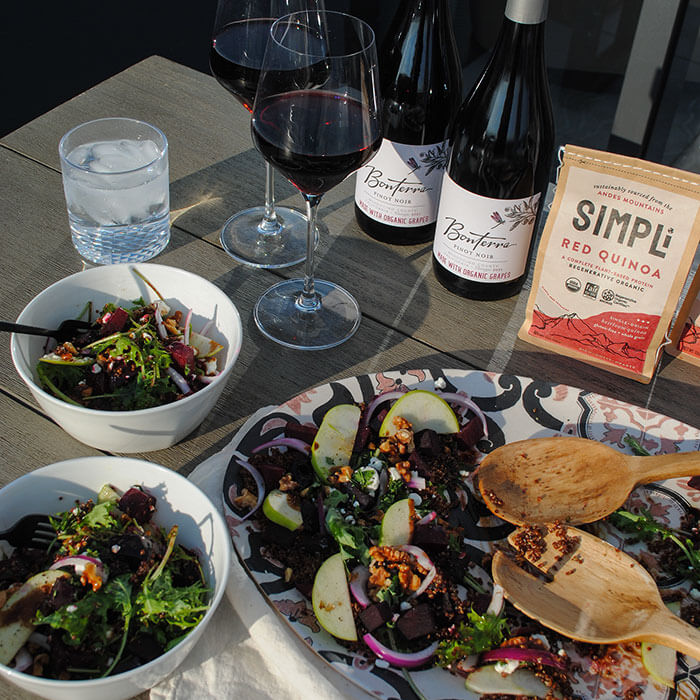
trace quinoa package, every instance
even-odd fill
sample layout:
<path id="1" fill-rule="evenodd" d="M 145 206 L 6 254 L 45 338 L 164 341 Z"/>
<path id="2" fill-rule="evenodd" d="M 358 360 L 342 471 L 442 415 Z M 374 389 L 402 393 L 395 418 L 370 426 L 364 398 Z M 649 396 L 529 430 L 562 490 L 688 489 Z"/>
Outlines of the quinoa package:
<path id="1" fill-rule="evenodd" d="M 563 149 L 562 165 L 552 206 L 540 241 L 525 321 L 518 336 L 536 345 L 645 383 L 652 377 L 673 318 L 700 239 L 700 176 L 633 158 L 569 145 Z"/>
<path id="2" fill-rule="evenodd" d="M 679 312 L 671 336 L 671 342 L 666 348 L 669 353 L 693 364 L 700 366 L 700 268 L 695 274 Z"/>

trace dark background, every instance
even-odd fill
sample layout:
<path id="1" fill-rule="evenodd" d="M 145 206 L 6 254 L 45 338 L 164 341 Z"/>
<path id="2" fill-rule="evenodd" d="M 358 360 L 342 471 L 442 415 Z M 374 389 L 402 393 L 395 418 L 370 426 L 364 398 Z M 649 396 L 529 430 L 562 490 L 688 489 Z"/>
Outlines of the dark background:
<path id="1" fill-rule="evenodd" d="M 23 3 L 6 0 L 0 10 L 0 45 L 4 98 L 0 114 L 0 137 L 147 56 L 158 54 L 208 74 L 208 53 L 217 0 L 122 0 L 113 3 L 102 0 L 69 0 L 65 2 Z M 546 39 L 546 50 L 558 144 L 570 143 L 610 151 L 610 136 L 643 0 L 550 0 Z M 652 123 L 652 149 L 632 154 L 700 173 L 700 0 L 689 0 L 678 47 L 669 53 L 675 67 L 666 83 L 671 89 L 659 101 L 663 108 Z M 464 71 L 464 90 L 469 89 L 485 63 L 500 26 L 505 0 L 449 0 Z M 390 31 L 391 21 L 399 5 L 409 0 L 325 0 L 326 8 L 347 11 L 368 21 L 377 33 L 378 45 Z M 663 76 L 660 65 L 651 89 L 656 90 Z"/>
<path id="2" fill-rule="evenodd" d="M 207 73 L 210 36 L 216 7 L 215 0 L 137 0 L 74 0 L 34 3 L 5 0 L 0 15 L 0 44 L 4 98 L 0 116 L 0 136 L 7 133 L 81 92 L 149 56 L 157 54 Z M 352 10 L 383 33 L 393 14 L 399 0 L 327 0 L 328 9 Z"/>

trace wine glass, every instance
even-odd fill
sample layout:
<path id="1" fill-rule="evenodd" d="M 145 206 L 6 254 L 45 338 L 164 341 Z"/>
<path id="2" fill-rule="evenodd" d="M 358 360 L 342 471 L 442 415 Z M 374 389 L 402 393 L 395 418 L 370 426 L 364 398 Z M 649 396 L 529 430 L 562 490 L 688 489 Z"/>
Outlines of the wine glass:
<path id="1" fill-rule="evenodd" d="M 220 84 L 236 97 L 247 110 L 251 112 L 261 66 L 270 28 L 275 19 L 290 12 L 308 7 L 310 1 L 296 0 L 218 0 L 210 52 L 210 69 Z M 250 266 L 264 268 L 281 268 L 302 262 L 306 254 L 306 216 L 297 209 L 274 205 L 274 177 L 272 167 L 266 161 L 265 204 L 247 209 L 237 213 L 227 220 L 221 230 L 220 239 L 225 251 L 235 259 Z"/>
<path id="2" fill-rule="evenodd" d="M 381 139 L 377 58 L 373 30 L 364 22 L 345 13 L 318 10 L 296 12 L 278 19 L 271 27 L 253 110 L 252 129 L 254 143 L 266 159 L 300 190 L 306 202 L 307 220 L 307 246 L 304 278 L 285 280 L 268 289 L 255 305 L 254 318 L 262 333 L 282 345 L 299 349 L 322 349 L 336 346 L 350 337 L 359 327 L 360 314 L 357 302 L 346 290 L 332 282 L 314 279 L 314 235 L 318 207 L 322 196 L 367 161 L 378 149 Z"/>

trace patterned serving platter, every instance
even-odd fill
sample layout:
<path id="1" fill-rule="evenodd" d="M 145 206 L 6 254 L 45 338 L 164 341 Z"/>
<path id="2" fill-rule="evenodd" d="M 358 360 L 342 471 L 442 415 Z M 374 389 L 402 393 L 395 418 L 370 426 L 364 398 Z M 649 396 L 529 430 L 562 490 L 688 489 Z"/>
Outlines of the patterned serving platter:
<path id="1" fill-rule="evenodd" d="M 572 387 L 511 375 L 448 369 L 432 373 L 427 370 L 392 371 L 354 377 L 311 388 L 262 416 L 240 439 L 237 452 L 249 457 L 256 446 L 280 435 L 287 421 L 319 425 L 326 410 L 340 403 L 368 401 L 376 394 L 394 390 L 434 389 L 436 380 L 445 384 L 444 391 L 463 392 L 472 398 L 487 415 L 489 437 L 478 445 L 484 454 L 509 441 L 566 434 L 601 441 L 623 451 L 629 451 L 622 438 L 630 433 L 651 453 L 700 450 L 700 430 L 676 420 L 615 399 Z M 411 672 L 409 676 L 380 662 L 374 663 L 338 644 L 317 622 L 308 600 L 284 579 L 282 566 L 267 554 L 254 524 L 247 520 L 242 522 L 234 507 L 237 466 L 233 461 L 226 471 L 222 492 L 225 513 L 239 559 L 272 608 L 318 656 L 365 690 L 381 698 L 419 699 L 416 689 L 428 700 L 476 699 L 465 687 L 463 680 L 439 668 Z M 641 664 L 638 651 L 631 644 L 617 649 L 618 671 L 610 677 L 583 673 L 576 678 L 574 689 L 582 698 L 601 699 L 629 697 L 636 692 L 645 700 L 695 700 L 700 694 L 700 662 L 679 655 L 674 691 L 650 678 Z M 700 507 L 700 491 L 691 486 L 687 477 L 638 488 L 631 496 L 632 501 L 644 500 L 657 518 L 674 526 L 691 506 Z M 511 529 L 489 514 L 470 493 L 469 502 L 460 505 L 462 522 L 470 535 L 465 544 L 486 550 Z M 683 585 L 677 581 L 665 581 L 664 587 Z M 617 539 L 614 543 L 627 549 L 625 541 Z"/>

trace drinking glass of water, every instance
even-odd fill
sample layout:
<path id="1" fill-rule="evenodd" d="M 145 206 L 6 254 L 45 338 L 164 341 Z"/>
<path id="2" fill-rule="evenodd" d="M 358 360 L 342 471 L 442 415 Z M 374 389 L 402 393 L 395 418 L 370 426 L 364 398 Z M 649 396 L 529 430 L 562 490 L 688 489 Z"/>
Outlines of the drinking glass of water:
<path id="1" fill-rule="evenodd" d="M 92 263 L 105 264 L 146 261 L 159 253 L 168 245 L 170 234 L 168 144 L 165 135 L 156 127 L 141 121 L 125 118 L 105 118 L 88 122 L 75 127 L 65 134 L 59 144 L 59 151 L 64 189 L 73 244 L 82 258 Z"/>

